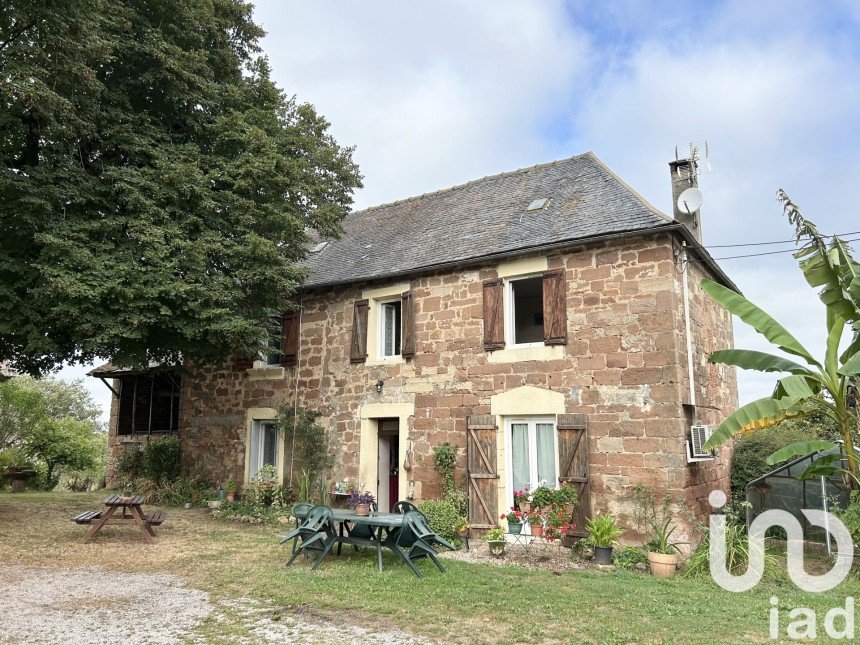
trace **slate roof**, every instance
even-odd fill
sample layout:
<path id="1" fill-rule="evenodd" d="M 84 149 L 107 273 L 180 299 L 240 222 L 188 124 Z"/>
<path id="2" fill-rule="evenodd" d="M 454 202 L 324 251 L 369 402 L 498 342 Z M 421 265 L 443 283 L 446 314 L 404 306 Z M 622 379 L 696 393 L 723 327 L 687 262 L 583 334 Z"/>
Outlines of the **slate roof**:
<path id="1" fill-rule="evenodd" d="M 674 221 L 654 208 L 619 178 L 590 151 L 574 157 L 487 177 L 447 189 L 351 213 L 344 220 L 344 236 L 330 242 L 321 252 L 310 255 L 304 264 L 311 270 L 306 286 L 311 288 L 408 274 L 483 258 L 542 248 L 589 238 L 632 231 L 646 231 L 674 225 Z M 530 202 L 549 197 L 550 203 L 540 211 L 526 212 Z"/>

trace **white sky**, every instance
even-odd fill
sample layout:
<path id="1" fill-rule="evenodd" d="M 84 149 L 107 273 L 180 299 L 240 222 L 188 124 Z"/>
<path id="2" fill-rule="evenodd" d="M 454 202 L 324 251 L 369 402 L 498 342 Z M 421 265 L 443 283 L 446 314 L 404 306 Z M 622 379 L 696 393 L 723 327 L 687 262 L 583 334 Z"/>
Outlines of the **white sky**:
<path id="1" fill-rule="evenodd" d="M 364 207 L 591 150 L 659 209 L 672 213 L 667 163 L 677 146 L 708 139 L 713 172 L 702 174 L 704 245 L 788 240 L 792 233 L 775 199 L 776 188 L 784 187 L 822 231 L 833 234 L 860 230 L 848 189 L 860 175 L 860 67 L 858 63 L 860 5 L 849 2 L 730 2 L 715 4 L 656 1 L 601 2 L 511 1 L 353 2 L 271 0 L 257 2 L 256 18 L 269 33 L 262 44 L 279 86 L 314 106 L 332 122 L 332 130 L 340 144 L 354 146 L 366 187 L 356 195 L 356 207 Z M 823 350 L 824 315 L 789 254 L 723 261 L 721 265 L 748 297 L 781 321 L 817 354 Z M 740 398 L 744 402 L 770 394 L 773 377 L 740 373 Z M 770 350 L 755 334 L 736 324 L 736 347 Z M 712 249 L 714 257 L 791 248 L 783 247 Z M 109 404 L 109 392 L 99 381 L 86 379 L 101 403 Z M 84 368 L 68 368 L 60 374 L 67 379 L 80 375 Z"/>

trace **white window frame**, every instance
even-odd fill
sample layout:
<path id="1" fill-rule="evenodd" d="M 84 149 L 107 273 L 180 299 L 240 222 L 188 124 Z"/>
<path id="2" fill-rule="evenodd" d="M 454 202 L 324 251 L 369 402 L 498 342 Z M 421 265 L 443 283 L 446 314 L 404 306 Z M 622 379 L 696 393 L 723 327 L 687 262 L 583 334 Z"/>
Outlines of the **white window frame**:
<path id="1" fill-rule="evenodd" d="M 542 341 L 527 343 L 515 343 L 515 306 L 513 284 L 515 282 L 527 279 L 542 278 L 542 273 L 535 274 L 523 275 L 504 279 L 505 287 L 504 299 L 505 315 L 505 326 L 506 346 L 513 348 L 529 348 L 544 347 L 545 343 Z"/>
<path id="2" fill-rule="evenodd" d="M 248 481 L 253 482 L 255 477 L 264 465 L 265 439 L 264 427 L 275 425 L 277 421 L 274 419 L 254 419 L 252 422 L 252 433 L 249 439 L 249 443 L 253 441 L 253 430 L 256 429 L 259 444 L 257 447 L 257 463 L 249 463 L 248 476 Z M 276 429 L 275 434 L 275 460 L 274 467 L 280 473 L 282 455 L 281 452 L 280 438 Z M 254 452 L 252 447 L 249 451 L 249 461 Z"/>
<path id="3" fill-rule="evenodd" d="M 553 416 L 524 416 L 522 417 L 510 417 L 505 419 L 505 440 L 506 444 L 505 457 L 506 479 L 506 496 L 508 508 L 514 506 L 513 493 L 513 479 L 512 450 L 513 446 L 512 431 L 513 424 L 528 424 L 528 431 L 530 451 L 529 458 L 529 470 L 533 473 L 537 472 L 536 429 L 537 424 L 551 424 L 553 429 L 553 442 L 555 461 L 556 480 L 550 484 L 553 489 L 559 489 L 558 475 L 560 467 L 558 449 L 558 437 L 557 418 Z M 538 482 L 529 482 L 531 492 L 537 487 Z"/>
<path id="4" fill-rule="evenodd" d="M 389 355 L 385 354 L 385 327 L 386 323 L 385 314 L 385 310 L 386 306 L 401 302 L 401 298 L 395 298 L 383 299 L 376 301 L 376 314 L 377 358 L 382 361 L 396 361 L 402 358 L 403 325 L 402 314 L 402 304 L 399 317 L 400 333 L 400 350 L 398 353 Z"/>

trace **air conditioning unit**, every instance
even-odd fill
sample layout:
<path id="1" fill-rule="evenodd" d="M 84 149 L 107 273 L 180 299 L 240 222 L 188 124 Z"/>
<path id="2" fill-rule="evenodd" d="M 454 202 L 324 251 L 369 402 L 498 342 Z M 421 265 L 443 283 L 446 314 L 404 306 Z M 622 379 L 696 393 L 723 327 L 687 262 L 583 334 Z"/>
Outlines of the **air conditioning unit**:
<path id="1" fill-rule="evenodd" d="M 712 460 L 716 458 L 717 453 L 714 449 L 707 451 L 702 449 L 704 445 L 710 437 L 713 431 L 710 426 L 700 425 L 692 425 L 690 428 L 690 438 L 686 441 L 687 459 L 688 463 Z"/>

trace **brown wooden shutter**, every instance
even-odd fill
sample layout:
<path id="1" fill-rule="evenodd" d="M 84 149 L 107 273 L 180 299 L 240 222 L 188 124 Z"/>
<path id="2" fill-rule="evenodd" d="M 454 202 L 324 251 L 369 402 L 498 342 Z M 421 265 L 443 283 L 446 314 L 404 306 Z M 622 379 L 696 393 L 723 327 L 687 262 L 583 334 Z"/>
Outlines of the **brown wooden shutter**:
<path id="1" fill-rule="evenodd" d="M 468 520 L 470 528 L 478 529 L 478 533 L 473 533 L 473 537 L 480 537 L 484 531 L 497 526 L 498 500 L 497 439 L 497 430 L 494 417 L 490 415 L 474 415 L 467 418 L 467 466 L 469 486 L 468 491 Z"/>
<path id="2" fill-rule="evenodd" d="M 367 357 L 367 332 L 369 301 L 365 299 L 354 302 L 354 315 L 350 356 L 351 363 L 364 363 Z"/>
<path id="3" fill-rule="evenodd" d="M 588 451 L 587 414 L 560 414 L 557 421 L 558 452 L 560 469 L 559 484 L 568 484 L 575 488 L 579 494 L 579 502 L 574 512 L 573 519 L 576 527 L 572 534 L 579 536 L 587 536 L 586 521 L 591 515 L 590 503 Z"/>
<path id="4" fill-rule="evenodd" d="M 547 272 L 543 274 L 543 308 L 545 345 L 563 345 L 567 343 L 567 311 L 565 271 L 560 269 Z"/>
<path id="5" fill-rule="evenodd" d="M 284 313 L 282 321 L 281 356 L 281 365 L 285 367 L 289 367 L 297 365 L 298 361 L 300 330 L 300 312 L 296 311 L 289 311 Z"/>
<path id="6" fill-rule="evenodd" d="M 402 325 L 401 354 L 403 358 L 408 359 L 414 357 L 416 352 L 415 347 L 415 328 L 414 305 L 412 292 L 411 290 L 401 295 L 401 311 Z"/>
<path id="7" fill-rule="evenodd" d="M 484 350 L 489 351 L 505 348 L 504 331 L 504 307 L 503 296 L 504 284 L 502 279 L 490 279 L 483 282 L 483 307 L 484 329 Z"/>

